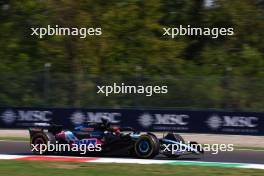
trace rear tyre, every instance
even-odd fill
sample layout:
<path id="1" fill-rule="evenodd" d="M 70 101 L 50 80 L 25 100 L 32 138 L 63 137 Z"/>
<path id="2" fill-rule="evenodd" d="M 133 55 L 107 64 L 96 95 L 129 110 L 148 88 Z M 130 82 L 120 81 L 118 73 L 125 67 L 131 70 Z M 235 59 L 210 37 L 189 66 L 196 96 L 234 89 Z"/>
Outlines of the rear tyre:
<path id="1" fill-rule="evenodd" d="M 44 133 L 38 133 L 34 134 L 31 138 L 31 150 L 34 154 L 41 155 L 51 154 L 54 152 L 47 150 L 48 144 L 56 144 L 56 140 L 54 135 L 52 133 L 46 132 L 42 132 Z M 33 144 L 34 146 L 34 147 L 32 146 Z"/>
<path id="2" fill-rule="evenodd" d="M 159 152 L 159 142 L 155 136 L 147 134 L 143 134 L 145 135 L 141 135 L 137 141 L 135 143 L 134 147 L 135 155 L 139 158 L 154 158 Z"/>

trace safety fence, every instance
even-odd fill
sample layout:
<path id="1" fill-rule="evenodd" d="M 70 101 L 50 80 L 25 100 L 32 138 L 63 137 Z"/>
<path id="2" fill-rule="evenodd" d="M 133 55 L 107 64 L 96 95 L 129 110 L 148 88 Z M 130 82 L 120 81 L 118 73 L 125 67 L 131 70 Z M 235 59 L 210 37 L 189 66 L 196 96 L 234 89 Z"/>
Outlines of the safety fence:
<path id="1" fill-rule="evenodd" d="M 102 117 L 109 119 L 112 124 L 116 126 L 131 127 L 139 131 L 171 131 L 189 133 L 199 133 L 222 134 L 256 135 L 264 135 L 264 113 L 258 112 L 238 112 L 224 111 L 202 110 L 191 110 L 169 109 L 90 109 L 78 108 L 80 109 L 72 108 L 18 108 L 9 107 L 5 108 L 0 108 L 0 128 L 26 128 L 34 126 L 46 126 L 53 124 L 63 125 L 65 128 L 70 129 L 81 124 L 89 122 L 100 122 Z"/>

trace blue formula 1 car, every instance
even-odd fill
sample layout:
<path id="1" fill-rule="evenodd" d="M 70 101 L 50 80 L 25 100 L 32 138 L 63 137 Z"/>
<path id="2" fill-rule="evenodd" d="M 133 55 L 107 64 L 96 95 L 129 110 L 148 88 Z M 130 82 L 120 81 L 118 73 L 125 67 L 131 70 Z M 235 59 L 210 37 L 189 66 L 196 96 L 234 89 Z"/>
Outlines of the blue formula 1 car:
<path id="1" fill-rule="evenodd" d="M 152 133 L 145 133 L 137 132 L 130 127 L 125 128 L 113 127 L 107 119 L 102 119 L 102 122 L 98 123 L 90 123 L 76 127 L 74 130 L 67 130 L 62 128 L 64 127 L 57 125 L 52 125 L 44 127 L 35 127 L 29 129 L 30 135 L 31 149 L 33 145 L 33 147 L 39 149 L 41 145 L 46 144 L 67 144 L 71 146 L 90 145 L 92 144 L 96 146 L 93 152 L 104 156 L 106 154 L 118 152 L 124 152 L 128 155 L 133 157 L 142 158 L 153 158 L 159 154 L 164 155 L 168 157 L 178 157 L 182 155 L 189 154 L 202 154 L 203 150 L 201 146 L 195 142 L 185 143 L 183 138 L 178 134 L 172 133 L 170 132 L 160 138 Z M 58 153 L 58 151 L 49 151 L 31 150 L 36 154 L 51 154 Z M 87 152 L 91 154 L 91 151 Z"/>

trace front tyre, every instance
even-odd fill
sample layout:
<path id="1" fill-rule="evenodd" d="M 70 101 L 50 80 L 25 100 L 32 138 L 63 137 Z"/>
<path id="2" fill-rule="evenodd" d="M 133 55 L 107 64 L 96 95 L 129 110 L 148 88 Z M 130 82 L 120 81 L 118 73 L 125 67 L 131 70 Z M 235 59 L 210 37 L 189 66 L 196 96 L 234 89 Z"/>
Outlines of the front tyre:
<path id="1" fill-rule="evenodd" d="M 136 142 L 134 146 L 134 150 L 137 157 L 140 158 L 146 159 L 147 158 L 154 158 L 159 152 L 159 142 L 156 137 L 153 136 L 148 134 L 144 134 L 143 136 L 142 134 Z"/>

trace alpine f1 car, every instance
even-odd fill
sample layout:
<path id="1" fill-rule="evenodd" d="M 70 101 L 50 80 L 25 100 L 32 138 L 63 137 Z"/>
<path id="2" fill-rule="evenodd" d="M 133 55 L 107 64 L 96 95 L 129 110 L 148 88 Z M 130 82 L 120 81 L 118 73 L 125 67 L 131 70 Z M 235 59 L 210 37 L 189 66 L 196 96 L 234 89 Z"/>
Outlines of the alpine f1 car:
<path id="1" fill-rule="evenodd" d="M 31 146 L 31 149 L 38 148 L 43 145 L 52 144 L 58 144 L 79 145 L 84 144 L 89 145 L 91 144 L 96 145 L 100 145 L 101 149 L 100 151 L 94 150 L 100 154 L 105 154 L 113 152 L 125 151 L 129 155 L 133 157 L 142 158 L 153 158 L 157 155 L 160 154 L 164 155 L 168 157 L 176 157 L 187 154 L 202 154 L 203 150 L 200 145 L 195 142 L 185 143 L 183 138 L 178 134 L 170 132 L 160 138 L 152 133 L 147 133 L 137 132 L 130 127 L 125 128 L 113 127 L 108 120 L 102 118 L 102 122 L 98 123 L 88 123 L 84 125 L 80 125 L 73 130 L 65 130 L 62 126 L 56 125 L 34 127 L 29 129 Z M 48 151 L 40 152 L 40 150 L 31 150 L 36 154 L 56 154 L 57 151 Z"/>

